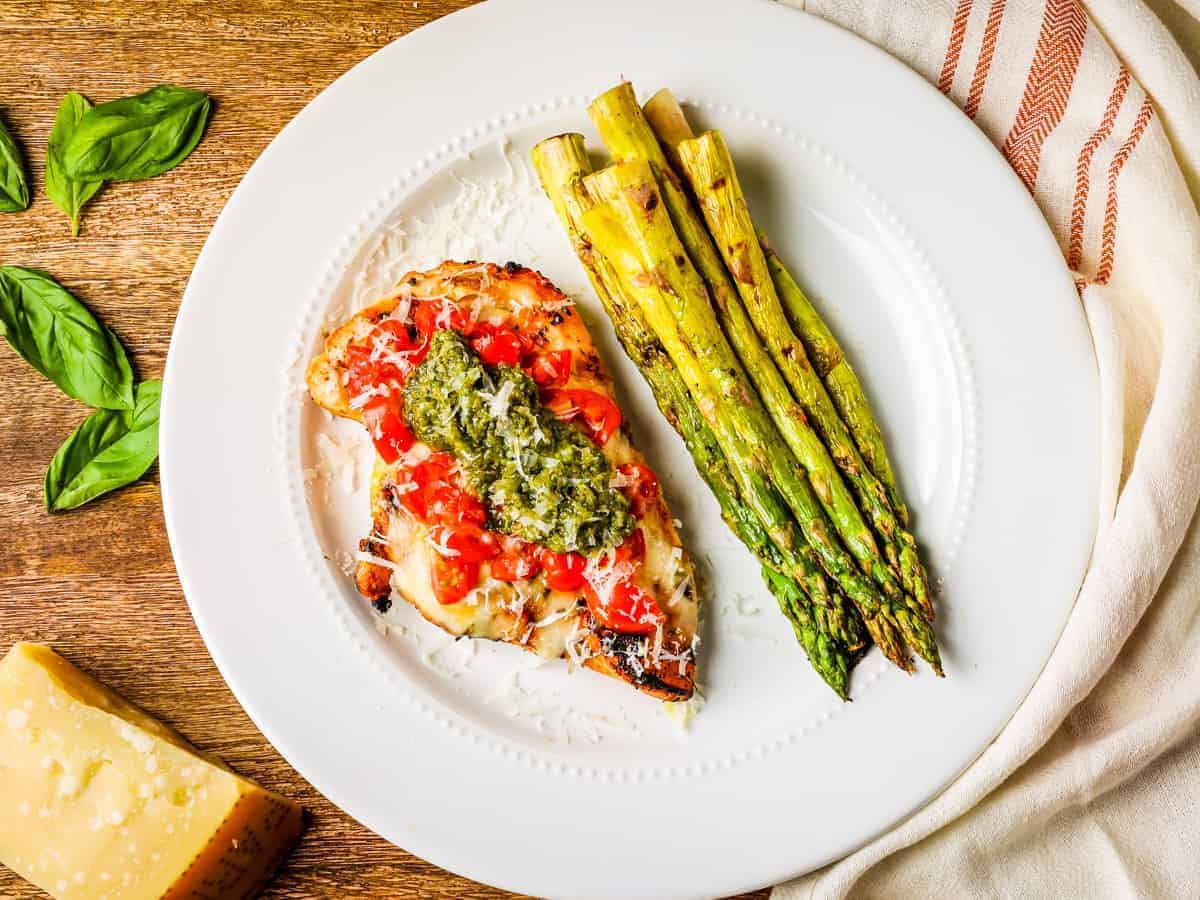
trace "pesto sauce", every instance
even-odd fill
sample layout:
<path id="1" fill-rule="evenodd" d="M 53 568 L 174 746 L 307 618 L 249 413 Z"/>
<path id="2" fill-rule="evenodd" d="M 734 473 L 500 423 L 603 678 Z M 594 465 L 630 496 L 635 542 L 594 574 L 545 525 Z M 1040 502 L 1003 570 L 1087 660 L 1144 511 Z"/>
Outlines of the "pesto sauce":
<path id="1" fill-rule="evenodd" d="M 427 356 L 410 375 L 403 391 L 405 417 L 416 438 L 436 449 L 455 455 L 472 489 L 488 508 L 491 528 L 561 552 L 575 551 L 586 555 L 620 544 L 637 526 L 627 496 L 610 487 L 614 471 L 609 461 L 586 435 L 559 420 L 541 404 L 536 384 L 520 369 L 503 364 L 486 367 L 459 334 L 447 329 L 434 334 Z"/>

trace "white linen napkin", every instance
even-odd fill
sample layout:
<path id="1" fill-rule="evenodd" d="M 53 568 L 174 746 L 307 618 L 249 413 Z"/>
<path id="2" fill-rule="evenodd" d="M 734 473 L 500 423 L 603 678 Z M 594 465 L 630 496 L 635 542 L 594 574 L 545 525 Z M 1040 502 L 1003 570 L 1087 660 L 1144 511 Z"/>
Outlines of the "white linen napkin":
<path id="1" fill-rule="evenodd" d="M 924 75 L 981 127 L 1033 192 L 1073 271 L 1096 344 L 1103 399 L 1105 496 L 1093 558 L 1069 622 L 1043 674 L 1001 735 L 941 796 L 901 825 L 835 864 L 775 889 L 774 898 L 879 897 L 1176 897 L 1200 895 L 1200 532 L 1190 527 L 1200 494 L 1200 130 L 1200 79 L 1174 39 L 1145 3 L 1121 0 L 783 0 L 840 25 L 879 45 Z M 1191 30 L 1200 0 L 1155 0 L 1155 5 Z"/>

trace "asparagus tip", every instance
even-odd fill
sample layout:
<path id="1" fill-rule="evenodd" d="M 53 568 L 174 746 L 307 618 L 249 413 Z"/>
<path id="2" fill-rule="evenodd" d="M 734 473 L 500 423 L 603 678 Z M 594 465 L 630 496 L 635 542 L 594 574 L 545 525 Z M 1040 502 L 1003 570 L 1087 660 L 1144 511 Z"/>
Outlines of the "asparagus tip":
<path id="1" fill-rule="evenodd" d="M 877 615 L 865 621 L 872 638 L 888 660 L 910 675 L 913 671 L 913 663 L 898 632 L 895 623 L 881 615 Z"/>
<path id="2" fill-rule="evenodd" d="M 896 618 L 904 638 L 920 657 L 926 661 L 940 677 L 944 677 L 940 658 L 940 654 L 934 634 L 927 621 L 922 618 L 912 614 L 907 610 L 895 610 Z"/>

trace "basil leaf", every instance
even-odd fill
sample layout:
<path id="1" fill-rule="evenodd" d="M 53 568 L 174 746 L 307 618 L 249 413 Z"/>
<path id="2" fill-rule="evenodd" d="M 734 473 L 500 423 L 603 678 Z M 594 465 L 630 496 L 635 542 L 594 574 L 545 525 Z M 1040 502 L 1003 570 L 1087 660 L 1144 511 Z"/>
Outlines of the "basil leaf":
<path id="1" fill-rule="evenodd" d="M 48 141 L 45 174 L 46 193 L 53 203 L 69 217 L 73 237 L 78 235 L 80 213 L 83 206 L 102 187 L 102 180 L 77 180 L 70 177 L 64 171 L 62 155 L 66 143 L 74 133 L 81 119 L 92 107 L 91 103 L 79 93 L 69 91 L 60 103 Z"/>
<path id="2" fill-rule="evenodd" d="M 21 356 L 42 374 L 56 383 L 66 394 L 91 406 L 109 409 L 128 409 L 133 407 L 133 375 L 123 347 L 116 335 L 96 320 L 89 310 L 45 272 L 18 266 L 0 266 L 0 333 Z"/>
<path id="3" fill-rule="evenodd" d="M 0 211 L 9 212 L 24 210 L 29 206 L 30 196 L 22 155 L 14 139 L 2 121 L 0 121 Z"/>
<path id="4" fill-rule="evenodd" d="M 161 380 L 141 382 L 137 387 L 135 405 L 132 410 L 98 410 L 86 419 L 59 448 L 51 462 L 44 480 L 44 497 L 47 511 L 60 511 L 75 508 L 107 492 L 135 481 L 145 473 L 157 457 Z"/>
<path id="5" fill-rule="evenodd" d="M 66 175 L 77 180 L 104 180 L 121 181 L 146 179 L 171 169 L 189 155 L 200 139 L 211 107 L 211 100 L 206 94 L 170 85 L 160 85 L 141 94 L 96 106 L 85 114 L 64 147 L 63 160 Z"/>

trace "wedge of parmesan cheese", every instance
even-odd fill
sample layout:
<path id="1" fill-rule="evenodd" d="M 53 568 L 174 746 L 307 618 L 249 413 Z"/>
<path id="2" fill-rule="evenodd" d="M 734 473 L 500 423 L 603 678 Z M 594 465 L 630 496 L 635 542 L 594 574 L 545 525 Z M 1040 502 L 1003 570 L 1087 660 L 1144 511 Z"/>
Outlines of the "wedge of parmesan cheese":
<path id="1" fill-rule="evenodd" d="M 303 812 L 296 804 L 233 773 L 219 761 L 195 751 L 183 738 L 71 665 L 46 646 L 18 642 L 0 663 L 0 861 L 56 898 L 140 900 L 144 898 L 245 898 L 257 893 L 301 833 Z"/>

